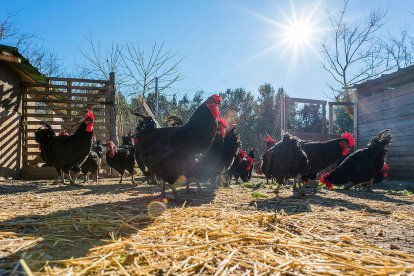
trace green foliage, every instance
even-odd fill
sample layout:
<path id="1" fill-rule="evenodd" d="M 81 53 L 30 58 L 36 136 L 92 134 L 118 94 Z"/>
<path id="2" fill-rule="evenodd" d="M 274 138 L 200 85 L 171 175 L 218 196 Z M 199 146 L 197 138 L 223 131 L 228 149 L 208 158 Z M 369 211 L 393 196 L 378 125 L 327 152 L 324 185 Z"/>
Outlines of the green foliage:
<path id="1" fill-rule="evenodd" d="M 393 190 L 387 191 L 387 194 L 392 195 L 402 195 L 406 196 L 413 195 L 413 192 L 409 190 L 405 189 L 406 190 L 397 191 Z"/>
<path id="2" fill-rule="evenodd" d="M 252 197 L 257 198 L 268 198 L 268 195 L 258 192 L 254 192 L 250 195 L 252 195 Z"/>
<path id="3" fill-rule="evenodd" d="M 349 113 L 347 109 L 341 106 L 340 106 L 333 109 L 334 129 L 334 133 L 342 133 L 346 131 L 351 132 L 353 131 L 353 118 Z"/>

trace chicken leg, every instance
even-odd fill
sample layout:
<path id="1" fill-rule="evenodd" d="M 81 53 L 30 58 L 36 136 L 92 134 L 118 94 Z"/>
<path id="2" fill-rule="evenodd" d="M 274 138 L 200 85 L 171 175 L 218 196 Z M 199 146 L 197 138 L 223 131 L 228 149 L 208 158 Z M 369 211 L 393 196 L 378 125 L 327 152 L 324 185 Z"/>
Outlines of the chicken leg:
<path id="1" fill-rule="evenodd" d="M 134 175 L 133 172 L 131 175 L 132 179 L 132 183 L 133 185 L 137 185 L 137 184 L 134 179 Z"/>
<path id="2" fill-rule="evenodd" d="M 119 184 L 123 184 L 122 183 L 124 172 L 121 174 L 121 176 Z"/>
<path id="3" fill-rule="evenodd" d="M 69 172 L 67 173 L 66 173 L 69 179 L 70 183 L 70 185 L 76 186 L 80 186 L 80 185 L 75 183 L 76 181 L 77 174 L 76 173 L 75 178 L 74 180 L 70 174 L 70 172 Z"/>
<path id="4" fill-rule="evenodd" d="M 372 186 L 374 179 L 372 179 L 367 183 L 367 187 L 366 191 L 371 193 L 375 193 L 374 192 L 371 187 L 372 187 Z"/>
<path id="5" fill-rule="evenodd" d="M 162 201 L 165 197 L 165 184 L 166 184 L 164 180 L 162 180 L 162 188 L 161 195 L 161 199 Z"/>

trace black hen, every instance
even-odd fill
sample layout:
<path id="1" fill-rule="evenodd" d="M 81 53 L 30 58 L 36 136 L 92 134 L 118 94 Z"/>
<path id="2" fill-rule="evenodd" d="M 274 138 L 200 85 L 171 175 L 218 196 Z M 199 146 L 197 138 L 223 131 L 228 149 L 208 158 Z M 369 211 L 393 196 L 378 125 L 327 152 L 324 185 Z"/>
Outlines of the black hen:
<path id="1" fill-rule="evenodd" d="M 238 153 L 234 159 L 233 163 L 229 169 L 227 174 L 228 180 L 228 185 L 229 185 L 233 177 L 236 179 L 236 185 L 238 182 L 239 177 L 243 182 L 247 182 L 250 181 L 252 174 L 253 166 L 254 168 L 255 149 L 251 149 L 248 155 L 246 152 L 240 148 Z"/>
<path id="2" fill-rule="evenodd" d="M 53 131 L 50 125 L 43 123 L 43 127 L 39 128 L 35 133 L 35 140 L 39 143 L 41 152 L 41 157 L 47 165 L 52 166 L 57 170 L 58 174 L 62 176 L 62 181 L 64 184 L 64 177 L 63 173 L 67 174 L 70 180 L 70 184 L 74 185 L 75 183 L 70 176 L 69 171 L 74 168 L 79 168 L 88 156 L 91 149 L 93 134 L 93 129 L 94 117 L 92 111 L 88 111 L 87 115 L 73 135 L 63 136 L 56 136 Z"/>
<path id="3" fill-rule="evenodd" d="M 103 152 L 103 146 L 100 141 L 98 141 L 93 143 L 92 148 L 87 158 L 83 164 L 81 165 L 80 169 L 84 175 L 84 182 L 88 182 L 89 180 L 89 173 L 91 173 L 95 175 L 95 182 L 99 183 L 98 182 L 99 176 L 99 171 L 101 163 L 101 160 Z"/>
<path id="4" fill-rule="evenodd" d="M 106 162 L 110 167 L 114 169 L 121 174 L 121 176 L 119 184 L 123 183 L 122 182 L 125 171 L 129 172 L 132 178 L 132 184 L 136 184 L 134 177 L 135 158 L 134 153 L 134 147 L 126 145 L 127 146 L 121 146 L 117 147 L 112 141 L 107 141 L 107 145 L 110 147 L 106 154 Z"/>
<path id="5" fill-rule="evenodd" d="M 305 181 L 312 180 L 313 184 L 313 191 L 316 192 L 317 191 L 315 179 L 317 178 L 317 174 L 322 170 L 335 163 L 335 162 L 342 161 L 344 157 L 348 155 L 350 149 L 353 148 L 355 143 L 353 135 L 347 132 L 346 132 L 341 135 L 341 138 L 333 139 L 328 141 L 322 142 L 311 142 L 305 141 L 301 143 L 302 147 L 306 154 L 309 162 L 309 170 L 301 177 Z"/>
<path id="6" fill-rule="evenodd" d="M 372 139 L 371 139 L 366 148 L 360 149 L 351 154 L 335 169 L 331 173 L 322 175 L 321 182 L 330 188 L 334 184 L 343 184 L 350 183 L 350 187 L 358 184 L 368 182 L 367 189 L 368 191 L 372 191 L 371 186 L 375 179 L 379 180 L 384 172 L 385 156 L 388 150 L 388 148 L 392 140 L 391 130 L 388 129 L 381 132 Z"/>
<path id="7" fill-rule="evenodd" d="M 264 154 L 263 158 L 262 171 L 267 178 L 275 178 L 278 184 L 276 192 L 279 190 L 280 184 L 284 183 L 285 180 L 299 175 L 303 175 L 309 168 L 308 158 L 301 146 L 300 140 L 296 137 L 287 133 L 283 135 L 283 136 L 281 141 L 277 143 Z"/>

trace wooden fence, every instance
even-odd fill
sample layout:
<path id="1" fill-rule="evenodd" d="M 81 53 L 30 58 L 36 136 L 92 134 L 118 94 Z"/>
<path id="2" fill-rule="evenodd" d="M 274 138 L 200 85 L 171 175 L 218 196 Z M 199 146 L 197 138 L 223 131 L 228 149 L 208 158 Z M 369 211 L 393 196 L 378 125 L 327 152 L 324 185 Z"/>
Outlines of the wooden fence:
<path id="1" fill-rule="evenodd" d="M 22 173 L 33 174 L 45 174 L 45 171 L 41 172 L 36 172 L 39 166 L 39 163 L 43 163 L 40 154 L 39 147 L 34 138 L 34 133 L 40 126 L 42 121 L 51 125 L 56 132 L 64 129 L 71 133 L 75 131 L 81 121 L 85 116 L 87 109 L 92 109 L 95 117 L 94 129 L 97 139 L 102 141 L 111 140 L 116 141 L 116 120 L 114 74 L 111 73 L 109 80 L 99 80 L 68 78 L 57 78 L 53 77 L 47 78 L 45 83 L 37 84 L 27 83 L 22 88 L 22 154 L 23 166 Z M 103 163 L 103 170 L 107 169 Z"/>
<path id="2" fill-rule="evenodd" d="M 299 98 L 294 98 L 283 96 L 281 102 L 281 126 L 282 132 L 290 132 L 292 133 L 301 139 L 305 140 L 322 141 L 338 138 L 341 136 L 334 133 L 334 125 L 333 106 L 351 106 L 354 104 L 351 102 L 329 102 L 320 100 Z M 296 103 L 300 103 L 307 104 L 318 105 L 322 107 L 322 128 L 319 130 L 314 130 L 314 132 L 307 132 L 293 131 L 289 129 L 289 106 Z M 326 105 L 330 106 L 329 107 L 329 115 L 328 128 L 326 128 L 327 124 L 327 118 Z"/>

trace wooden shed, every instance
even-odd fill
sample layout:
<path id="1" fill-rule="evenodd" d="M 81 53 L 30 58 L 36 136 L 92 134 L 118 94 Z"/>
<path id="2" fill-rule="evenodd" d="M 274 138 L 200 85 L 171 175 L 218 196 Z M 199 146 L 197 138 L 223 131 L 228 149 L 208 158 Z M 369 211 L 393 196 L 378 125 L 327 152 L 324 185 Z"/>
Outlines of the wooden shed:
<path id="1" fill-rule="evenodd" d="M 22 83 L 39 83 L 45 81 L 45 77 L 35 68 L 18 52 L 16 48 L 0 45 L 0 177 L 14 177 L 18 176 L 22 165 L 21 152 L 21 132 L 20 132 L 22 108 Z"/>
<path id="2" fill-rule="evenodd" d="M 55 131 L 66 130 L 70 133 L 74 132 L 85 115 L 86 109 L 93 109 L 95 118 L 94 133 L 98 140 L 105 141 L 109 140 L 117 141 L 116 128 L 115 76 L 112 72 L 107 80 L 49 77 L 41 74 L 20 54 L 16 48 L 0 45 L 0 172 L 0 177 L 20 177 L 28 179 L 41 179 L 55 177 L 56 171 L 51 167 L 46 167 L 40 155 L 39 145 L 35 142 L 34 132 L 45 122 L 51 125 Z M 104 165 L 101 172 L 108 173 L 108 168 Z"/>
<path id="3" fill-rule="evenodd" d="M 388 162 L 390 166 L 390 170 L 389 175 L 390 179 L 407 180 L 414 180 L 414 65 L 380 77 L 355 86 L 354 99 L 355 103 L 354 108 L 354 131 L 357 136 L 357 144 L 358 148 L 364 147 L 372 137 L 381 131 L 388 128 L 392 130 L 393 140 L 388 155 Z"/>

